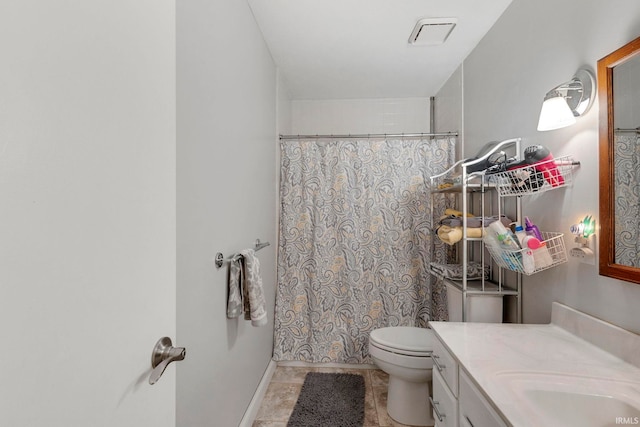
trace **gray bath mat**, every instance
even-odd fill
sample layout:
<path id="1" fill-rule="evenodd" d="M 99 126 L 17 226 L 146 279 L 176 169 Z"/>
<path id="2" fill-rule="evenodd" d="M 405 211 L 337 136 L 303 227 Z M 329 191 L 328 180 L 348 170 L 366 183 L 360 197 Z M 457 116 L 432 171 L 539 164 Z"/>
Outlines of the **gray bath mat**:
<path id="1" fill-rule="evenodd" d="M 296 404 L 286 427 L 362 427 L 364 420 L 364 406 L 365 390 L 364 379 L 361 375 L 329 373 L 319 373 L 309 372 L 306 377 Z"/>

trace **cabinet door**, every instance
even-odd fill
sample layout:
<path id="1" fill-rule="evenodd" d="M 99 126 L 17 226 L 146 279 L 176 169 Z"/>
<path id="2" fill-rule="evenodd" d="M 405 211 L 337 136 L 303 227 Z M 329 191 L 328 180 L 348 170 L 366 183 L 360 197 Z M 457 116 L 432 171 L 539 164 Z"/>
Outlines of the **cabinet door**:
<path id="1" fill-rule="evenodd" d="M 458 367 L 457 362 L 441 342 L 440 340 L 435 340 L 434 347 L 432 354 L 433 364 L 433 370 L 434 372 L 438 371 L 451 391 L 454 397 L 458 397 Z"/>
<path id="2" fill-rule="evenodd" d="M 441 374 L 437 370 L 433 370 L 433 417 L 436 421 L 436 424 L 441 427 L 458 427 L 458 410 L 457 399 L 453 395 L 446 384 Z"/>
<path id="3" fill-rule="evenodd" d="M 460 425 L 467 427 L 506 427 L 507 425 L 491 406 L 462 369 L 460 374 L 459 405 L 459 411 Z"/>

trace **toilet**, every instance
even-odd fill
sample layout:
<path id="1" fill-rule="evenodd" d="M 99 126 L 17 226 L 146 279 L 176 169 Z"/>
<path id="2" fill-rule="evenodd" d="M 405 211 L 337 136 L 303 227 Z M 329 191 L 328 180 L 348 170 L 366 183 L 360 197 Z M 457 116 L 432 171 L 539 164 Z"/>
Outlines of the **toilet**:
<path id="1" fill-rule="evenodd" d="M 433 426 L 432 410 L 429 398 L 431 394 L 432 378 L 432 364 L 431 354 L 435 338 L 431 329 L 399 326 L 397 327 L 388 327 L 372 330 L 369 336 L 369 353 L 376 365 L 389 375 L 387 402 L 387 412 L 392 419 L 400 423 L 415 426 Z"/>

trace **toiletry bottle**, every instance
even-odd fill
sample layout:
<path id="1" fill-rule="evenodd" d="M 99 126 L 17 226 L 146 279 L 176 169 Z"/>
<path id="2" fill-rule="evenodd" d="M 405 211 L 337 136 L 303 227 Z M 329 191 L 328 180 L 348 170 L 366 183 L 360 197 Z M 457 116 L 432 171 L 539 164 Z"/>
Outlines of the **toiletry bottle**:
<path id="1" fill-rule="evenodd" d="M 536 268 L 545 268 L 553 265 L 554 262 L 545 242 L 541 242 L 541 247 L 533 251 L 535 266 L 536 264 Z"/>
<path id="2" fill-rule="evenodd" d="M 532 274 L 536 269 L 534 253 L 532 249 L 528 245 L 528 241 L 532 239 L 538 240 L 534 236 L 529 236 L 525 234 L 524 238 L 522 242 L 522 245 L 524 249 L 522 252 L 522 262 L 524 273 L 528 274 Z M 521 226 L 518 227 L 522 228 Z"/>
<path id="3" fill-rule="evenodd" d="M 519 267 L 519 253 L 515 251 L 506 251 L 501 241 L 498 241 L 497 236 L 492 230 L 486 233 L 484 239 L 485 243 L 490 249 L 495 258 L 496 262 L 500 265 L 511 270 L 517 271 L 522 267 Z"/>
<path id="4" fill-rule="evenodd" d="M 514 232 L 516 236 L 521 247 L 521 248 L 525 249 L 527 247 L 524 242 L 524 239 L 528 236 L 524 229 L 521 225 L 516 223 Z"/>
<path id="5" fill-rule="evenodd" d="M 533 256 L 534 264 L 535 269 L 540 269 L 548 267 L 553 264 L 553 259 L 547 247 L 545 242 L 541 242 L 536 238 L 532 236 L 528 236 L 526 243 L 527 247 L 533 252 Z"/>
<path id="6" fill-rule="evenodd" d="M 494 221 L 487 228 L 487 234 L 484 241 L 492 248 L 495 253 L 495 257 L 500 257 L 500 261 L 496 258 L 496 262 L 500 265 L 514 271 L 519 271 L 521 262 L 520 247 L 516 242 L 517 238 L 499 221 Z"/>
<path id="7" fill-rule="evenodd" d="M 526 234 L 536 237 L 539 241 L 543 241 L 542 235 L 538 227 L 527 217 L 525 217 L 525 228 Z"/>
<path id="8" fill-rule="evenodd" d="M 514 235 L 499 221 L 494 221 L 488 227 L 499 243 L 502 248 L 510 250 L 518 250 L 521 248 L 518 244 Z"/>

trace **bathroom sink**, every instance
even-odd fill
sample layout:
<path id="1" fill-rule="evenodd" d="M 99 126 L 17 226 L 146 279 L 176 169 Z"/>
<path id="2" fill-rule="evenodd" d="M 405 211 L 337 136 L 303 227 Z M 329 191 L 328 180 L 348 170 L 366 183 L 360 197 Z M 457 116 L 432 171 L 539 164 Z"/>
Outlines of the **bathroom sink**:
<path id="1" fill-rule="evenodd" d="M 611 396 L 541 390 L 525 390 L 525 396 L 531 405 L 536 408 L 538 413 L 544 416 L 549 422 L 559 426 L 613 426 L 622 424 L 621 419 L 628 420 L 640 420 L 640 410 L 626 402 Z"/>
<path id="2" fill-rule="evenodd" d="M 598 427 L 640 424 L 640 383 L 622 380 L 615 380 L 577 375 L 524 372 L 504 372 L 497 375 L 509 390 L 529 410 L 531 418 L 539 420 L 533 425 L 558 426 L 566 427 L 575 426 L 583 426 Z"/>

